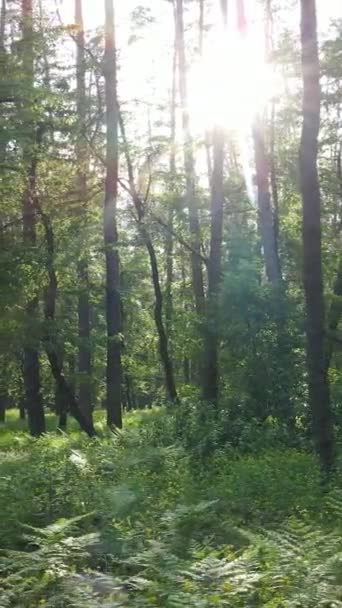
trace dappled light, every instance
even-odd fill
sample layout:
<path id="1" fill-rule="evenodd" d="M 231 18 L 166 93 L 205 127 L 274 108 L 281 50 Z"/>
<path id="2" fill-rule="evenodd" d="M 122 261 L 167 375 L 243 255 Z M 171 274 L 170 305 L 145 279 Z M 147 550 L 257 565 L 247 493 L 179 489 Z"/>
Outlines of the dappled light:
<path id="1" fill-rule="evenodd" d="M 341 0 L 0 0 L 0 608 L 338 608 L 342 603 L 341 553 L 342 337 L 342 15 Z"/>

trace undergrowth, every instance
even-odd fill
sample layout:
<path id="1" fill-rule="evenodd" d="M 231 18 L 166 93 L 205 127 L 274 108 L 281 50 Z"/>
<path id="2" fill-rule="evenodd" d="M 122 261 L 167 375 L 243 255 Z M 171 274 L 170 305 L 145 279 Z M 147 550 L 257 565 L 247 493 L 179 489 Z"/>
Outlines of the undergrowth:
<path id="1" fill-rule="evenodd" d="M 338 475 L 322 491 L 319 468 L 314 457 L 308 452 L 276 446 L 253 453 L 218 443 L 216 450 L 189 449 L 184 441 L 174 442 L 171 414 L 163 411 L 150 411 L 128 415 L 124 432 L 113 435 L 106 434 L 100 414 L 96 422 L 101 436 L 90 441 L 73 429 L 67 436 L 50 433 L 36 441 L 19 431 L 14 421 L 0 432 L 0 582 L 0 608 L 79 608 L 159 606 L 164 608 L 229 606 L 235 608 L 264 606 L 268 608 L 342 606 L 342 497 Z"/>

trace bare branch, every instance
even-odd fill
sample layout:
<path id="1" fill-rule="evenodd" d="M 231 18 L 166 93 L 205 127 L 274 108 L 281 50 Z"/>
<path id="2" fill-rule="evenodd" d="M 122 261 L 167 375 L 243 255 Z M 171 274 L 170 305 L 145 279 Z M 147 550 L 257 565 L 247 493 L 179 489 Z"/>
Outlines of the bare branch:
<path id="1" fill-rule="evenodd" d="M 190 252 L 194 254 L 200 258 L 203 263 L 207 266 L 209 261 L 207 257 L 203 256 L 202 254 L 198 252 L 188 243 L 173 230 L 160 218 L 151 212 L 150 211 L 150 215 L 153 220 L 160 225 L 179 241 L 179 243 L 183 246 Z"/>

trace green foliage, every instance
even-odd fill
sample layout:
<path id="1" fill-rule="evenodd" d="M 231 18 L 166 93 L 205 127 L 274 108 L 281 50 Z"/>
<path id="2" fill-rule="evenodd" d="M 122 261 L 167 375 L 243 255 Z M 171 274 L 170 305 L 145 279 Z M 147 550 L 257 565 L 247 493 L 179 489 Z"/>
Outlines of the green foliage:
<path id="1" fill-rule="evenodd" d="M 106 431 L 102 412 L 94 411 L 99 437 L 90 441 L 79 435 L 76 425 L 69 421 L 68 435 L 56 434 L 56 420 L 47 413 L 47 435 L 31 440 L 15 410 L 6 410 L 6 423 L 0 429 L 0 608 L 97 608 L 134 607 L 330 608 L 342 605 L 340 472 L 336 472 L 322 489 L 320 468 L 311 451 L 304 354 L 304 300 L 302 290 L 301 202 L 298 187 L 298 155 L 301 101 L 298 32 L 290 31 L 285 6 L 273 7 L 275 24 L 270 65 L 281 77 L 282 85 L 265 115 L 265 148 L 275 172 L 269 186 L 274 210 L 278 198 L 279 248 L 284 284 L 279 289 L 266 282 L 250 158 L 249 144 L 240 145 L 240 133 L 225 133 L 222 286 L 210 330 L 219 343 L 220 399 L 215 406 L 199 400 L 203 358 L 203 318 L 195 312 L 190 250 L 195 236 L 189 229 L 187 190 L 194 177 L 199 214 L 201 254 L 209 258 L 211 185 L 206 165 L 213 161 L 212 133 L 203 142 L 204 124 L 192 133 L 196 176 L 184 166 L 180 132 L 182 120 L 176 89 L 176 141 L 174 146 L 169 122 L 173 33 L 172 3 L 165 1 L 163 11 L 140 4 L 131 12 L 118 37 L 118 87 L 137 187 L 144 200 L 144 222 L 153 242 L 164 301 L 164 318 L 181 404 L 167 404 L 155 322 L 155 302 L 150 265 L 127 187 L 123 144 L 120 140 L 119 191 L 117 206 L 122 303 L 123 385 L 127 408 L 151 408 L 125 416 L 125 431 L 111 435 Z M 102 218 L 106 113 L 103 80 L 103 30 L 85 32 L 85 121 L 76 113 L 75 66 L 68 51 L 78 30 L 56 25 L 53 2 L 34 2 L 33 82 L 24 71 L 20 3 L 6 2 L 0 53 L 2 88 L 0 127 L 0 397 L 10 405 L 23 403 L 22 349 L 28 346 L 39 350 L 43 405 L 55 404 L 55 383 L 42 350 L 43 296 L 47 281 L 47 252 L 40 212 L 35 214 L 36 234 L 30 245 L 23 239 L 22 203 L 27 191 L 27 174 L 36 160 L 35 190 L 42 210 L 51 223 L 55 245 L 53 264 L 58 281 L 56 317 L 51 324 L 51 337 L 63 361 L 65 375 L 78 394 L 82 378 L 76 367 L 80 344 L 90 351 L 92 364 L 91 390 L 94 405 L 99 407 L 105 394 L 106 338 L 104 285 L 105 277 Z M 327 309 L 341 298 L 332 294 L 340 249 L 341 221 L 340 111 L 341 101 L 341 23 L 337 23 L 322 45 L 322 124 L 319 154 L 322 201 L 322 243 Z M 91 337 L 78 336 L 78 299 L 82 289 L 77 268 L 81 259 L 87 260 L 89 298 L 91 306 Z M 198 16 L 185 1 L 186 62 L 198 62 Z M 341 422 L 341 358 L 336 347 L 330 373 L 336 427 Z M 203 46 L 205 54 L 212 25 L 211 3 L 204 3 Z M 77 148 L 82 140 L 87 193 L 80 192 Z M 148 52 L 148 43 L 162 32 L 164 53 Z M 27 314 L 27 303 L 38 297 L 37 318 Z M 42 128 L 42 145 L 37 146 L 32 138 Z M 194 126 L 189 82 L 189 124 Z M 138 66 L 132 79 L 128 65 Z M 208 276 L 203 262 L 205 290 Z"/>
<path id="2" fill-rule="evenodd" d="M 189 458 L 183 447 L 170 444 L 171 432 L 166 430 L 171 416 L 165 410 L 152 410 L 127 417 L 126 432 L 89 441 L 76 435 L 56 437 L 53 433 L 35 441 L 23 435 L 12 436 L 12 448 L 1 452 L 0 534 L 1 538 L 0 571 L 1 606 L 5 608 L 29 608 L 43 606 L 51 608 L 86 608 L 138 606 L 199 607 L 229 606 L 236 608 L 251 606 L 313 608 L 341 600 L 341 522 L 342 505 L 338 479 L 331 481 L 331 489 L 322 494 L 319 466 L 312 456 L 293 449 L 265 450 L 263 454 L 244 455 L 227 446 L 206 457 L 205 466 L 193 456 Z"/>

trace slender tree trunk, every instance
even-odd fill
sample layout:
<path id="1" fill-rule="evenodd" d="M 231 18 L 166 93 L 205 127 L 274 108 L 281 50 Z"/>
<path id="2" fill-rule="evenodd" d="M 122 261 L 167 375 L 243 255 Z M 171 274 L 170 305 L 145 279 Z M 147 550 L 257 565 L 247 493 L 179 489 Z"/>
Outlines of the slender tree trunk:
<path id="1" fill-rule="evenodd" d="M 136 188 L 134 177 L 133 168 L 130 156 L 125 130 L 124 122 L 119 112 L 120 129 L 123 140 L 128 173 L 129 190 L 137 215 L 137 220 L 139 231 L 147 249 L 149 257 L 155 298 L 154 316 L 159 340 L 159 352 L 164 372 L 166 389 L 168 396 L 171 401 L 177 401 L 178 399 L 174 375 L 173 363 L 169 351 L 169 345 L 168 336 L 164 325 L 163 314 L 163 299 L 159 276 L 158 263 L 153 243 L 144 223 L 144 219 L 145 207 Z"/>
<path id="2" fill-rule="evenodd" d="M 39 211 L 44 228 L 46 245 L 46 264 L 49 281 L 48 285 L 45 291 L 44 305 L 45 325 L 45 330 L 43 334 L 43 341 L 50 366 L 52 374 L 54 378 L 61 402 L 63 402 L 65 412 L 68 410 L 72 416 L 76 419 L 82 429 L 91 437 L 96 434 L 92 419 L 87 418 L 80 409 L 76 398 L 71 386 L 67 381 L 64 374 L 62 362 L 58 354 L 58 349 L 55 343 L 55 337 L 52 332 L 55 319 L 55 313 L 58 283 L 54 265 L 54 235 L 50 219 L 48 217 L 41 208 L 37 198 L 35 200 L 36 207 Z"/>
<path id="3" fill-rule="evenodd" d="M 105 50 L 104 63 L 106 114 L 106 176 L 104 210 L 104 237 L 106 261 L 106 308 L 107 330 L 107 396 L 106 400 L 107 412 L 107 423 L 110 428 L 117 427 L 122 428 L 122 407 L 121 384 L 122 376 L 121 353 L 121 316 L 120 293 L 120 279 L 116 212 L 118 177 L 118 107 L 116 81 L 116 50 L 115 45 L 113 0 L 105 0 Z"/>
<path id="4" fill-rule="evenodd" d="M 7 12 L 6 9 L 6 0 L 1 0 L 0 19 L 0 71 L 3 76 L 6 74 L 7 62 L 7 57 L 5 45 L 6 25 Z M 0 162 L 4 163 L 6 158 L 7 138 L 4 130 L 0 137 Z"/>
<path id="5" fill-rule="evenodd" d="M 0 423 L 4 423 L 6 415 L 6 409 L 8 402 L 7 377 L 6 370 L 6 365 L 5 361 L 0 361 Z"/>
<path id="6" fill-rule="evenodd" d="M 342 295 L 342 257 L 340 256 L 337 272 L 337 274 L 333 290 L 333 298 L 328 313 L 327 323 L 328 327 L 328 339 L 326 349 L 326 364 L 327 370 L 329 370 L 334 350 L 334 333 L 338 328 L 342 315 L 342 305 L 341 301 Z M 341 151 L 341 144 L 337 154 L 337 177 L 339 186 L 340 196 L 342 200 L 342 174 Z M 342 222 L 340 221 L 337 227 L 337 233 L 336 235 L 339 239 L 342 228 Z"/>
<path id="7" fill-rule="evenodd" d="M 331 364 L 331 360 L 333 355 L 333 335 L 337 329 L 342 316 L 342 305 L 341 301 L 342 295 L 342 258 L 340 258 L 337 274 L 336 280 L 334 286 L 333 293 L 333 297 L 328 314 L 327 325 L 328 323 L 328 340 L 326 350 L 326 368 L 328 372 Z"/>
<path id="8" fill-rule="evenodd" d="M 247 27 L 247 23 L 245 11 L 245 7 L 244 0 L 236 0 L 236 4 L 237 24 L 237 28 L 240 33 L 244 33 L 245 32 Z"/>
<path id="9" fill-rule="evenodd" d="M 78 368 L 80 381 L 79 392 L 79 406 L 86 417 L 91 418 L 92 414 L 91 374 L 92 368 L 90 342 L 91 322 L 89 292 L 88 261 L 85 252 L 81 250 L 77 268 L 79 285 L 78 308 L 78 327 L 79 335 Z M 86 108 L 85 59 L 85 42 L 82 5 L 82 0 L 75 0 L 75 22 L 77 27 L 76 40 L 76 67 L 77 101 L 76 106 L 78 121 L 76 148 L 77 174 L 78 189 L 81 203 L 80 208 L 80 215 L 83 219 L 83 225 L 86 219 L 87 181 L 87 152 L 83 132 L 86 127 Z M 83 238 L 82 239 L 82 250 L 87 246 Z"/>
<path id="10" fill-rule="evenodd" d="M 313 434 L 322 464 L 327 470 L 334 462 L 334 442 L 328 378 L 324 349 L 324 308 L 321 245 L 320 192 L 317 166 L 318 138 L 320 123 L 320 70 L 319 65 L 315 0 L 301 0 L 301 30 L 303 89 L 303 120 L 299 159 L 300 173 L 300 182 L 303 206 L 303 271 L 306 302 L 306 324 L 309 401 L 312 416 Z"/>
<path id="11" fill-rule="evenodd" d="M 199 0 L 199 56 L 202 57 L 203 53 L 203 42 L 204 22 L 204 0 Z"/>
<path id="12" fill-rule="evenodd" d="M 0 52 L 5 52 L 5 39 L 6 19 L 6 0 L 1 0 L 1 4 L 0 23 Z"/>
<path id="13" fill-rule="evenodd" d="M 19 419 L 21 420 L 25 420 L 26 418 L 25 406 L 23 402 L 21 401 L 20 400 L 19 407 Z"/>
<path id="14" fill-rule="evenodd" d="M 159 338 L 159 349 L 161 360 L 163 364 L 165 377 L 165 383 L 169 399 L 176 402 L 178 398 L 175 384 L 173 366 L 171 358 L 169 354 L 168 340 L 163 321 L 162 309 L 163 305 L 162 293 L 160 284 L 157 260 L 154 247 L 151 240 L 144 227 L 142 225 L 141 231 L 146 244 L 150 260 L 152 279 L 154 288 L 155 298 L 154 316 Z"/>
<path id="15" fill-rule="evenodd" d="M 184 249 L 181 254 L 181 285 L 182 289 L 181 293 L 181 297 L 183 312 L 184 315 L 188 315 L 191 309 L 191 305 L 187 301 L 187 293 L 186 282 L 187 284 L 186 269 L 187 259 L 184 254 Z M 192 363 L 185 352 L 182 362 L 183 379 L 185 384 L 190 384 L 192 379 L 191 376 Z"/>
<path id="16" fill-rule="evenodd" d="M 92 372 L 91 355 L 90 335 L 91 317 L 90 311 L 89 288 L 88 263 L 86 258 L 82 258 L 78 263 L 77 271 L 79 284 L 78 307 L 78 327 L 79 341 L 78 360 L 79 382 L 79 404 L 81 409 L 85 416 L 91 419 L 93 410 L 91 373 Z"/>
<path id="17" fill-rule="evenodd" d="M 226 26 L 228 22 L 228 0 L 220 0 L 221 7 L 221 11 L 224 25 Z"/>
<path id="18" fill-rule="evenodd" d="M 36 161 L 33 157 L 33 146 L 35 142 L 35 127 L 32 114 L 34 79 L 34 57 L 33 40 L 34 36 L 33 25 L 32 0 L 22 0 L 22 41 L 23 75 L 25 86 L 25 98 L 23 112 L 25 125 L 24 134 L 23 155 L 24 163 L 27 168 L 27 175 L 26 186 L 23 198 L 23 237 L 25 247 L 34 253 L 36 246 L 36 219 L 34 201 L 36 186 Z M 30 432 L 33 436 L 38 436 L 45 432 L 45 421 L 40 380 L 40 369 L 38 344 L 38 338 L 34 339 L 26 336 L 24 349 L 23 373 L 26 407 L 28 414 L 28 420 Z M 27 318 L 31 321 L 38 317 L 38 297 L 33 297 L 26 307 Z"/>
<path id="19" fill-rule="evenodd" d="M 169 337 L 171 333 L 173 310 L 172 283 L 173 285 L 173 260 L 174 244 L 173 233 L 174 211 L 174 200 L 176 193 L 175 183 L 176 171 L 175 137 L 176 135 L 176 85 L 177 63 L 177 46 L 175 37 L 172 71 L 172 84 L 170 110 L 170 160 L 171 192 L 172 196 L 168 208 L 168 221 L 167 219 L 168 230 L 166 236 L 166 277 L 165 300 L 165 318 L 166 330 Z"/>
<path id="20" fill-rule="evenodd" d="M 131 380 L 129 374 L 125 374 L 124 381 L 125 379 L 126 397 L 126 405 L 127 411 L 131 411 L 134 407 L 132 396 L 131 385 Z"/>
<path id="21" fill-rule="evenodd" d="M 190 120 L 188 106 L 187 81 L 187 70 L 185 50 L 183 8 L 183 0 L 176 0 L 175 27 L 176 27 L 177 47 L 179 74 L 179 89 L 182 112 L 182 122 L 184 145 L 184 164 L 186 184 L 186 196 L 189 212 L 189 221 L 191 244 L 192 249 L 191 258 L 192 277 L 196 310 L 199 315 L 203 315 L 205 308 L 203 272 L 200 256 L 201 244 L 200 223 L 199 219 L 198 202 L 196 192 L 196 181 L 193 142 L 190 129 Z"/>
<path id="22" fill-rule="evenodd" d="M 44 314 L 45 322 L 43 327 L 42 340 L 52 373 L 61 397 L 71 414 L 78 422 L 81 428 L 90 436 L 94 436 L 96 433 L 92 421 L 86 418 L 80 409 L 77 401 L 71 387 L 64 376 L 62 364 L 58 355 L 58 348 L 56 344 L 56 338 L 54 334 L 55 314 L 58 283 L 54 263 L 55 252 L 54 243 L 54 235 L 52 225 L 50 220 L 41 207 L 36 190 L 32 198 L 32 204 L 34 212 L 39 214 L 43 227 L 45 236 L 46 252 L 45 262 L 49 281 L 44 293 Z M 37 129 L 35 142 L 35 146 L 39 149 L 42 143 L 43 129 Z M 33 161 L 36 175 L 37 169 L 37 158 L 35 157 Z"/>
<path id="23" fill-rule="evenodd" d="M 23 374 L 24 376 L 23 367 L 23 355 L 19 350 L 16 354 L 16 360 L 19 372 L 18 377 L 18 392 L 19 398 L 18 396 L 19 418 L 21 420 L 25 420 L 26 416 L 25 405 L 25 398 L 23 380 Z"/>
<path id="24" fill-rule="evenodd" d="M 219 296 L 221 277 L 222 240 L 223 220 L 223 204 L 224 200 L 223 183 L 224 145 L 224 137 L 223 130 L 218 127 L 214 129 L 213 138 L 213 169 L 211 181 L 211 228 L 210 251 L 208 270 L 208 294 L 207 317 L 207 326 L 205 332 L 205 356 L 206 360 L 203 378 L 203 395 L 204 399 L 215 404 L 218 398 L 219 382 L 218 357 L 218 345 L 219 337 L 217 327 L 218 300 Z"/>
<path id="25" fill-rule="evenodd" d="M 277 240 L 271 200 L 270 185 L 271 166 L 266 147 L 266 128 L 264 118 L 259 115 L 256 119 L 254 123 L 252 132 L 254 145 L 256 176 L 258 207 L 258 222 L 263 250 L 267 278 L 269 282 L 274 283 L 281 280 L 281 271 L 277 245 Z M 237 26 L 238 30 L 243 37 L 247 35 L 247 24 L 245 12 L 244 0 L 236 0 L 237 8 Z M 270 40 L 266 34 L 265 39 L 265 47 L 266 55 L 268 58 Z M 267 23 L 269 23 L 270 17 L 269 7 L 267 7 Z"/>
<path id="26" fill-rule="evenodd" d="M 280 271 L 281 271 L 280 259 L 279 252 L 279 224 L 280 220 L 279 215 L 279 200 L 277 180 L 276 149 L 275 151 L 275 103 L 272 101 L 271 120 L 270 147 L 270 172 L 271 188 L 273 204 L 273 217 L 274 231 L 275 245 L 279 261 Z"/>
<path id="27" fill-rule="evenodd" d="M 4 393 L 0 392 L 0 423 L 5 423 L 6 411 L 6 396 Z"/>
<path id="28" fill-rule="evenodd" d="M 257 186 L 258 204 L 259 222 L 266 269 L 266 275 L 269 282 L 274 283 L 281 280 L 281 272 L 277 246 L 277 242 L 275 230 L 274 220 L 271 203 L 270 186 L 270 168 L 265 145 L 265 139 L 264 128 L 260 118 L 254 125 L 253 130 L 253 135 L 255 155 L 256 177 Z"/>
<path id="29" fill-rule="evenodd" d="M 58 429 L 64 432 L 67 430 L 67 411 L 63 393 L 60 390 L 59 386 L 56 383 L 55 390 L 55 407 L 58 418 Z"/>

